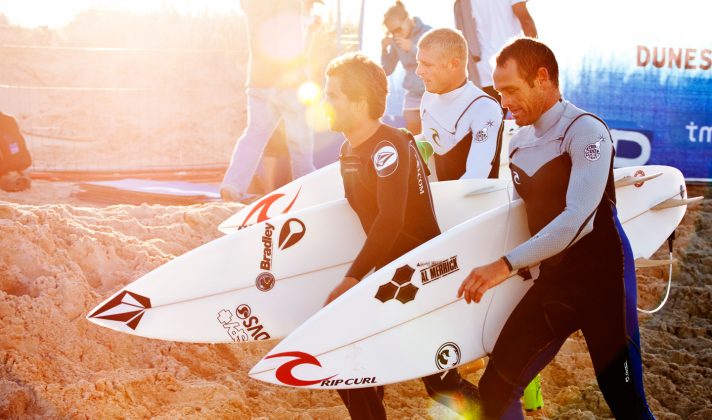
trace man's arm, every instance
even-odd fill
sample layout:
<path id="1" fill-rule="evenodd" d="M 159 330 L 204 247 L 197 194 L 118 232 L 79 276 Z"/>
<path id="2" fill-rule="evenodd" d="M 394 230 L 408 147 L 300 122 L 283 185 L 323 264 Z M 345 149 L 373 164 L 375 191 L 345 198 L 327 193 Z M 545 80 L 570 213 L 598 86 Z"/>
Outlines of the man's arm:
<path id="1" fill-rule="evenodd" d="M 378 177 L 377 194 L 377 200 L 378 214 L 367 234 L 366 241 L 342 281 L 331 293 L 324 304 L 329 303 L 355 285 L 372 269 L 383 264 L 387 252 L 391 249 L 404 225 L 408 186 L 410 173 L 410 145 L 403 150 L 397 150 L 397 154 L 391 164 L 382 168 Z M 376 151 L 376 157 L 378 157 L 380 152 Z"/>
<path id="2" fill-rule="evenodd" d="M 398 63 L 399 59 L 398 54 L 395 47 L 393 38 L 388 36 L 387 36 L 382 39 L 381 65 L 385 71 L 386 75 L 391 75 L 395 69 Z"/>
<path id="3" fill-rule="evenodd" d="M 487 178 L 491 171 L 497 148 L 499 130 L 502 124 L 502 111 L 500 106 L 495 100 L 487 98 L 480 98 L 473 104 L 467 112 L 473 116 L 470 124 L 470 128 L 472 132 L 472 140 L 466 163 L 466 169 L 461 179 Z"/>
<path id="4" fill-rule="evenodd" d="M 507 279 L 512 271 L 532 265 L 555 255 L 572 245 L 576 240 L 589 233 L 592 229 L 596 210 L 603 196 L 609 173 L 613 150 L 612 142 L 605 126 L 593 117 L 583 117 L 573 125 L 564 141 L 567 152 L 571 156 L 572 166 L 566 198 L 566 207 L 562 212 L 533 237 L 493 263 L 473 269 L 458 289 L 458 297 L 464 297 L 467 303 L 473 301 L 478 303 L 486 291 Z"/>
<path id="5" fill-rule="evenodd" d="M 528 10 L 526 6 L 526 2 L 522 1 L 511 6 L 514 14 L 520 22 L 524 35 L 528 37 L 535 38 L 538 36 L 536 27 L 535 23 Z"/>

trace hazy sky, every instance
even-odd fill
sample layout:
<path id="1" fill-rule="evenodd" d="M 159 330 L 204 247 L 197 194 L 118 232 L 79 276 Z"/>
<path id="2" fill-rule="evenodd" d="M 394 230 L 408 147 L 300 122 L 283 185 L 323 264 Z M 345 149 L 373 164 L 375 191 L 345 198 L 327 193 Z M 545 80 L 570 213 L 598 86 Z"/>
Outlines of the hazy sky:
<path id="1" fill-rule="evenodd" d="M 240 10 L 238 0 L 1 0 L 0 5 L 0 12 L 9 18 L 11 23 L 29 27 L 40 26 L 47 26 L 54 27 L 63 25 L 72 20 L 75 15 L 86 9 L 98 9 L 131 10 L 139 12 L 145 12 L 159 10 L 173 10 L 187 14 L 201 14 L 207 12 L 214 13 L 235 12 Z"/>

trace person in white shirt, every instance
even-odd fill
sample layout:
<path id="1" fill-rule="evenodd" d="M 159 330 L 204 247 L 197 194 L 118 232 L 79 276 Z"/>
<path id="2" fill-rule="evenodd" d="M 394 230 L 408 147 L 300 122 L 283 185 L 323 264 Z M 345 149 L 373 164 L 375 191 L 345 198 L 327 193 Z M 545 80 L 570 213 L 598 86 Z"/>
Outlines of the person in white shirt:
<path id="1" fill-rule="evenodd" d="M 537 31 L 535 23 L 528 10 L 526 4 L 527 0 L 457 0 L 455 4 L 455 15 L 457 26 L 465 35 L 471 50 L 480 55 L 470 55 L 470 60 L 474 61 L 477 73 L 469 75 L 472 81 L 484 91 L 500 101 L 499 93 L 493 88 L 492 72 L 494 67 L 492 61 L 494 57 L 507 42 L 522 35 L 533 38 L 537 38 Z M 461 16 L 469 11 L 472 16 Z"/>

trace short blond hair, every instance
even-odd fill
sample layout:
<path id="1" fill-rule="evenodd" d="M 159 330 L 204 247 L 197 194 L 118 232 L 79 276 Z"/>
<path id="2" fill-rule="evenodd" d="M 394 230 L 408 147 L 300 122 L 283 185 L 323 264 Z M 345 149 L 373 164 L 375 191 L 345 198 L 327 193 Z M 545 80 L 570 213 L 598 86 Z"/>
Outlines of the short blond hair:
<path id="1" fill-rule="evenodd" d="M 447 56 L 461 60 L 466 66 L 468 53 L 468 48 L 466 40 L 460 32 L 449 28 L 433 29 L 425 33 L 418 42 L 418 49 L 427 49 L 436 48 Z"/>

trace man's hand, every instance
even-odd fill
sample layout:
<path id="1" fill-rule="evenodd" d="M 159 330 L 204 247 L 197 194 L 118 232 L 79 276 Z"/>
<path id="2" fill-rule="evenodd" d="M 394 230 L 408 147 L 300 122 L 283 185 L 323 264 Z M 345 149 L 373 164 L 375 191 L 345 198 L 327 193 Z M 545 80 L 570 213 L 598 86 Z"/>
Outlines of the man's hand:
<path id="1" fill-rule="evenodd" d="M 382 50 L 385 50 L 391 43 L 393 39 L 392 37 L 388 36 L 387 36 L 382 39 Z"/>
<path id="2" fill-rule="evenodd" d="M 401 37 L 395 37 L 394 40 L 397 46 L 406 52 L 410 52 L 411 49 L 413 44 L 411 40 L 407 38 Z"/>
<path id="3" fill-rule="evenodd" d="M 324 305 L 325 306 L 337 298 L 348 290 L 354 286 L 359 282 L 356 278 L 350 277 L 345 277 L 339 285 L 331 292 Z"/>
<path id="4" fill-rule="evenodd" d="M 458 290 L 458 298 L 463 296 L 468 304 L 472 302 L 479 303 L 485 292 L 491 288 L 501 283 L 509 277 L 510 271 L 505 259 L 501 258 L 494 262 L 483 266 L 474 268 L 463 282 Z"/>

